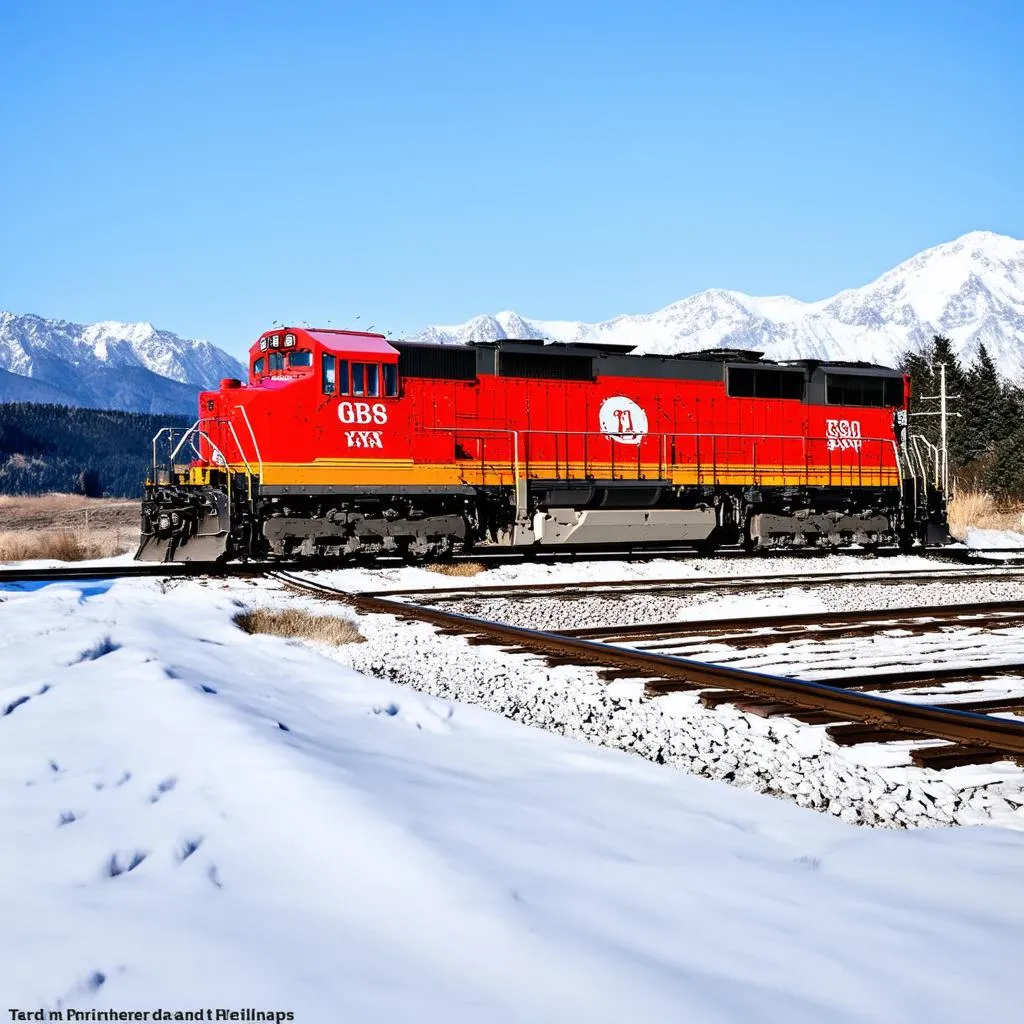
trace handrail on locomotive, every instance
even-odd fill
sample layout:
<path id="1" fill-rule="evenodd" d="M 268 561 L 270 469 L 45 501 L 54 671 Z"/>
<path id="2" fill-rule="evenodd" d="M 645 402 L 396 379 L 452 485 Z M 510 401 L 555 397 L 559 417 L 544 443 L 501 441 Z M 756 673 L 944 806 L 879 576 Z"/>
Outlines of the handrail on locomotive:
<path id="1" fill-rule="evenodd" d="M 599 479 L 599 474 L 589 471 L 593 465 L 609 465 L 614 480 L 616 471 L 635 464 L 638 479 L 647 479 L 642 467 L 654 464 L 642 458 L 642 445 L 633 445 L 637 459 L 614 458 L 617 448 L 613 438 L 600 431 L 533 430 L 521 431 L 458 426 L 421 428 L 425 432 L 450 435 L 457 450 L 460 438 L 478 438 L 482 441 L 479 458 L 464 461 L 479 462 L 485 473 L 488 466 L 498 476 L 511 467 L 513 479 L 530 478 L 530 442 L 532 438 L 551 437 L 555 444 L 555 468 L 565 467 L 564 479 Z M 757 447 L 759 442 L 783 442 L 783 453 L 787 442 L 800 443 L 803 458 L 790 463 L 783 458 L 780 469 L 803 467 L 805 476 L 809 476 L 811 464 L 808 444 L 828 444 L 836 439 L 828 436 L 814 437 L 803 435 L 680 432 L 650 432 L 645 435 L 645 441 L 658 441 L 657 479 L 669 479 L 668 472 L 683 465 L 669 456 L 669 447 L 675 452 L 677 439 L 693 442 L 698 459 L 696 468 L 699 483 L 713 485 L 726 482 L 719 474 L 718 449 L 722 441 L 750 441 L 750 469 L 754 475 L 758 472 Z M 874 472 L 880 481 L 891 474 L 883 465 L 865 468 L 863 462 L 863 448 L 870 443 L 892 451 L 895 470 L 899 481 L 913 474 L 909 456 L 892 437 L 858 437 L 856 451 L 858 456 L 856 476 L 860 484 Z M 498 435 L 511 441 L 508 457 L 497 456 L 488 461 L 485 456 L 486 435 Z M 582 460 L 571 459 L 567 452 L 559 459 L 559 447 L 561 438 L 576 438 L 583 438 Z M 591 459 L 590 438 L 607 446 L 610 461 L 603 463 Z M 704 478 L 700 456 L 702 442 L 711 442 L 711 478 Z M 829 456 L 829 470 L 841 478 L 854 468 L 836 462 Z M 734 473 L 746 468 L 746 463 L 736 462 L 734 455 L 728 471 Z M 583 464 L 583 472 L 572 473 L 570 464 Z M 526 440 L 521 448 L 519 438 Z"/>

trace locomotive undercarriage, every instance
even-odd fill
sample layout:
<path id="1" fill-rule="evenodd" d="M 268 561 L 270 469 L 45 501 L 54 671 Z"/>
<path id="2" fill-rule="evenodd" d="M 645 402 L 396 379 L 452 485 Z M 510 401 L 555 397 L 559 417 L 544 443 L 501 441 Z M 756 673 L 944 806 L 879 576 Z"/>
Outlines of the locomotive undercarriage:
<path id="1" fill-rule="evenodd" d="M 429 496 L 418 498 L 386 496 L 344 501 L 325 501 L 319 498 L 269 499 L 261 502 L 262 540 L 271 556 L 322 557 L 362 557 L 382 555 L 397 555 L 411 558 L 442 557 L 461 551 L 472 540 L 473 518 L 466 498 Z"/>
<path id="2" fill-rule="evenodd" d="M 229 495 L 227 482 L 203 486 L 150 487 L 143 509 L 143 537 L 137 558 L 158 561 L 213 561 L 229 558 L 294 557 L 356 559 L 395 556 L 411 559 L 442 558 L 477 547 L 522 549 L 682 543 L 709 552 L 719 546 L 741 544 L 752 551 L 780 548 L 833 548 L 854 544 L 867 548 L 897 544 L 906 550 L 916 543 L 942 543 L 947 539 L 942 495 L 911 480 L 899 488 L 674 487 L 669 481 L 548 482 L 523 480 L 518 487 L 436 489 L 432 492 L 299 494 L 250 494 L 235 481 Z"/>

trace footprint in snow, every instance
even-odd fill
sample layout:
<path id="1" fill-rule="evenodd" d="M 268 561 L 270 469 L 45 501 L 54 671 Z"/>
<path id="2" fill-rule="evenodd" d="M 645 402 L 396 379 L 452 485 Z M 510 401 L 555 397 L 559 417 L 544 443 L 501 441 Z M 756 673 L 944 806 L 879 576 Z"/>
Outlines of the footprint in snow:
<path id="1" fill-rule="evenodd" d="M 794 862 L 804 868 L 811 871 L 816 871 L 820 869 L 821 863 L 820 858 L 812 856 L 805 855 L 794 859 Z"/>
<path id="2" fill-rule="evenodd" d="M 104 636 L 93 646 L 82 651 L 68 663 L 70 665 L 79 664 L 84 662 L 96 660 L 120 649 L 120 645 L 111 640 L 111 636 Z"/>
<path id="3" fill-rule="evenodd" d="M 0 718 L 11 714 L 16 709 L 29 701 L 31 697 L 25 695 L 15 699 L 15 700 L 5 706 L 0 714 Z"/>
<path id="4" fill-rule="evenodd" d="M 179 848 L 176 855 L 177 860 L 182 863 L 194 854 L 202 844 L 204 836 L 196 836 L 198 837 L 186 839 Z"/>
<path id="5" fill-rule="evenodd" d="M 134 870 L 143 863 L 147 856 L 146 852 L 137 850 L 130 854 L 124 854 L 112 853 L 105 866 L 104 872 L 107 877 L 115 878 Z"/>
<path id="6" fill-rule="evenodd" d="M 150 798 L 149 802 L 152 804 L 157 802 L 167 793 L 173 790 L 177 784 L 177 777 L 173 776 L 169 776 L 160 782 L 157 787 L 156 791 Z"/>
<path id="7" fill-rule="evenodd" d="M 107 974 L 100 970 L 92 970 L 61 997 L 56 1000 L 54 1008 L 56 1012 L 51 1014 L 51 1018 L 58 1019 L 58 1014 L 62 1013 L 69 1004 L 73 1004 L 98 991 L 107 982 Z M 123 967 L 119 969 L 123 972 Z"/>

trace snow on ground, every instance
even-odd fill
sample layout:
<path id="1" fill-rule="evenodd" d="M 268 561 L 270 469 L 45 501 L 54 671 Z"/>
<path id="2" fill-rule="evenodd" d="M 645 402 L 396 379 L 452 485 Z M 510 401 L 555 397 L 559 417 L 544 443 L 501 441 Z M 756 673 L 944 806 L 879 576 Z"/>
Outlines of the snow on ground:
<path id="1" fill-rule="evenodd" d="M 716 577 L 826 574 L 848 572 L 886 572 L 954 569 L 949 564 L 934 558 L 914 555 L 898 555 L 881 558 L 836 554 L 745 556 L 729 554 L 708 557 L 617 559 L 526 561 L 497 564 L 473 577 L 453 577 L 412 565 L 330 570 L 317 573 L 317 580 L 348 591 L 383 591 L 403 589 L 458 589 L 501 585 L 570 584 L 574 582 L 678 579 Z"/>
<path id="2" fill-rule="evenodd" d="M 593 668 L 571 665 L 552 667 L 530 654 L 507 654 L 492 646 L 470 644 L 463 638 L 438 634 L 430 625 L 397 620 L 390 615 L 364 615 L 358 621 L 368 643 L 340 648 L 332 655 L 344 665 L 448 699 L 478 704 L 526 724 L 623 750 L 706 777 L 777 796 L 836 815 L 851 823 L 897 828 L 993 822 L 1024 830 L 1024 770 L 1009 761 L 938 771 L 910 766 L 912 742 L 837 746 L 827 735 L 825 726 L 809 726 L 787 717 L 764 718 L 726 705 L 708 710 L 691 691 L 645 699 L 643 679 L 604 682 Z M 293 605 L 295 595 L 251 585 L 245 598 L 250 604 Z M 309 611 L 324 612 L 339 606 L 301 598 Z"/>
<path id="3" fill-rule="evenodd" d="M 968 527 L 965 543 L 968 548 L 993 551 L 998 550 L 1019 550 L 1024 549 L 1024 534 L 1008 530 L 1000 530 L 982 529 L 975 527 Z"/>
<path id="4" fill-rule="evenodd" d="M 892 827 L 993 822 L 1024 829 L 1024 770 L 1009 761 L 936 772 L 909 764 L 914 741 L 837 746 L 823 726 L 809 726 L 787 717 L 767 719 L 726 706 L 707 710 L 691 692 L 645 700 L 643 679 L 606 683 L 590 668 L 571 666 L 550 667 L 531 655 L 511 655 L 381 614 L 360 619 L 368 644 L 341 649 L 335 656 L 346 665 L 446 698 L 480 704 L 517 721 L 621 749 L 707 777 L 783 797 L 861 824 Z M 455 610 L 541 629 L 658 619 L 739 618 L 773 613 L 856 608 L 924 606 L 993 598 L 1024 599 L 1024 585 L 987 573 L 973 581 L 882 585 L 869 581 L 811 590 L 790 586 L 668 599 L 640 592 L 611 598 L 531 599 L 482 598 L 455 604 Z M 644 641 L 642 646 L 784 674 L 834 674 L 850 668 L 946 666 L 1020 659 L 1021 635 L 1011 627 L 983 634 L 969 627 L 916 637 L 903 630 L 878 628 L 858 637 L 780 643 L 745 651 L 720 642 L 669 640 Z M 299 599 L 311 612 L 338 610 L 338 606 L 260 585 L 231 583 L 247 602 L 292 605 Z M 1010 681 L 947 690 L 946 698 L 1004 696 L 1020 687 Z M 923 696 L 895 692 L 882 696 L 922 700 Z M 363 578 L 348 579 L 353 590 L 367 586 Z"/>
<path id="5" fill-rule="evenodd" d="M 992 828 L 890 832 L 852 828 L 833 818 L 509 722 L 499 716 L 359 675 L 306 646 L 242 634 L 232 625 L 236 588 L 127 582 L 3 590 L 0 609 L 0 812 L 6 831 L 0 853 L 0 987 L 10 1008 L 226 1007 L 292 1010 L 298 1021 L 619 1021 L 637 1019 L 717 1021 L 958 1021 L 1013 1013 L 1024 922 L 1024 834 Z"/>

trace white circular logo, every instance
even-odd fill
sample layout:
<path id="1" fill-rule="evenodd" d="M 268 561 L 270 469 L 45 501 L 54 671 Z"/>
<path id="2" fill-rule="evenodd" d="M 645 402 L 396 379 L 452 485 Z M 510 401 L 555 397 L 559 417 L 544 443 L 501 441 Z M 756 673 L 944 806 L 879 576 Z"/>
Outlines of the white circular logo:
<path id="1" fill-rule="evenodd" d="M 639 445 L 648 430 L 648 417 L 644 410 L 634 401 L 624 396 L 613 396 L 604 400 L 600 406 L 599 421 L 602 432 L 612 440 L 626 444 Z"/>

